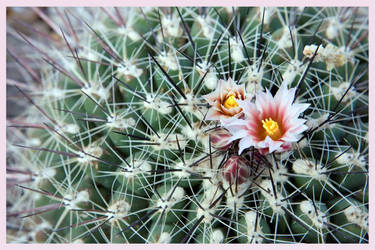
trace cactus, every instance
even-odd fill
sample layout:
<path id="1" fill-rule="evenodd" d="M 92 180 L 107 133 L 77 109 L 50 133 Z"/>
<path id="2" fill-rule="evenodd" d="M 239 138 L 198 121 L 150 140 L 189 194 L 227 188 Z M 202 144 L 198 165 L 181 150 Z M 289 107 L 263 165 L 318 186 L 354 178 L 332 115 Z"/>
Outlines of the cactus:
<path id="1" fill-rule="evenodd" d="M 27 24 L 22 24 L 41 36 L 37 39 L 29 37 L 8 26 L 8 34 L 24 42 L 27 54 L 23 55 L 10 43 L 7 51 L 28 84 L 9 79 L 8 84 L 17 87 L 20 96 L 29 103 L 17 117 L 8 120 L 7 139 L 7 241 L 27 243 L 342 243 L 368 243 L 368 16 L 366 8 L 260 7 L 177 7 L 143 8 L 49 8 L 47 14 L 38 8 L 33 8 L 53 31 L 46 34 Z M 280 110 L 277 115 L 264 117 L 266 110 Z"/>

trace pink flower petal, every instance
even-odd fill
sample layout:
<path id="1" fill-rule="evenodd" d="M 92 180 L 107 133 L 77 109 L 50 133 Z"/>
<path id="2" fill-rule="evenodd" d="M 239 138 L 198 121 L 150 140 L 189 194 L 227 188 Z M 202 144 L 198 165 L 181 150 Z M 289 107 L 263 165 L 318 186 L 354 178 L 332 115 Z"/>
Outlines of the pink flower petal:
<path id="1" fill-rule="evenodd" d="M 208 111 L 205 119 L 208 120 L 219 120 L 220 118 L 221 116 L 222 118 L 222 113 L 221 113 L 218 111 L 214 109 L 209 109 L 209 111 Z"/>
<path id="2" fill-rule="evenodd" d="M 236 130 L 238 131 L 234 131 L 231 133 L 232 135 L 229 140 L 232 142 L 233 141 L 241 138 L 245 138 L 248 137 L 248 132 L 245 130 Z"/>
<path id="3" fill-rule="evenodd" d="M 244 137 L 240 140 L 239 145 L 239 149 L 238 154 L 240 155 L 245 149 L 255 145 L 255 142 L 253 141 L 251 137 Z"/>
<path id="4" fill-rule="evenodd" d="M 287 84 L 288 83 L 284 81 L 281 85 L 277 93 L 276 93 L 274 98 L 277 105 L 282 106 L 289 106 L 291 105 L 293 101 L 295 96 L 296 88 L 294 88 L 288 89 Z"/>
<path id="5" fill-rule="evenodd" d="M 281 139 L 282 141 L 287 142 L 295 142 L 299 140 L 300 139 L 295 136 L 297 135 L 288 131 L 289 132 L 285 133 Z"/>
<path id="6" fill-rule="evenodd" d="M 280 148 L 283 143 L 282 141 L 275 141 L 273 140 L 268 136 L 267 135 L 264 141 L 264 145 L 269 149 L 269 152 L 267 153 L 271 153 L 275 151 L 280 149 Z"/>
<path id="7" fill-rule="evenodd" d="M 249 117 L 255 117 L 259 115 L 259 111 L 256 108 L 255 104 L 250 102 L 250 100 L 246 100 L 244 101 L 238 100 L 237 103 L 242 109 L 245 114 Z"/>

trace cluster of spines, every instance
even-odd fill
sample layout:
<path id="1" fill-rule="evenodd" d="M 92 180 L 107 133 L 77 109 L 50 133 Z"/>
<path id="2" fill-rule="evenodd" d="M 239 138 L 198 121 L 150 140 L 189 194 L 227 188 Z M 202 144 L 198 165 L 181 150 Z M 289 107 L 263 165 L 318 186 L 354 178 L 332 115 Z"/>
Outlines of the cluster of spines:
<path id="1" fill-rule="evenodd" d="M 43 226 L 36 227 L 32 240 L 51 242 L 217 242 L 328 242 L 367 242 L 366 214 L 367 164 L 367 113 L 360 105 L 367 105 L 366 84 L 367 71 L 355 76 L 357 71 L 366 67 L 366 19 L 359 17 L 337 19 L 331 9 L 265 8 L 172 8 L 148 10 L 116 8 L 99 12 L 84 10 L 82 17 L 68 9 L 63 16 L 61 9 L 55 9 L 67 27 L 55 30 L 61 37 L 60 44 L 67 48 L 62 52 L 45 50 L 21 35 L 39 53 L 50 68 L 44 69 L 46 79 L 38 77 L 30 68 L 24 68 L 43 87 L 30 93 L 42 95 L 34 99 L 21 88 L 20 92 L 44 117 L 43 121 L 33 112 L 22 117 L 34 121 L 30 124 L 16 122 L 11 125 L 26 129 L 26 138 L 16 138 L 15 146 L 33 150 L 13 165 L 31 163 L 31 186 L 19 184 L 30 203 L 30 208 L 10 215 L 31 218 L 31 222 Z M 245 85 L 250 95 L 267 88 L 274 92 L 284 79 L 297 88 L 297 96 L 313 103 L 304 116 L 308 118 L 310 129 L 295 146 L 293 153 L 263 157 L 253 153 L 244 156 L 252 170 L 251 179 L 239 185 L 237 178 L 232 184 L 223 178 L 224 164 L 233 151 L 221 151 L 212 147 L 210 137 L 217 125 L 204 120 L 207 107 L 201 96 L 215 88 L 218 79 L 230 77 Z M 75 31 L 73 22 L 83 24 L 83 30 Z M 103 20 L 97 25 L 91 26 L 90 18 Z M 356 9 L 348 9 L 343 13 L 358 13 Z M 333 40 L 335 32 L 340 33 L 341 39 Z M 325 35 L 320 27 L 328 27 Z M 340 198 L 329 203 L 332 196 Z M 53 24 L 58 21 L 47 19 Z"/>

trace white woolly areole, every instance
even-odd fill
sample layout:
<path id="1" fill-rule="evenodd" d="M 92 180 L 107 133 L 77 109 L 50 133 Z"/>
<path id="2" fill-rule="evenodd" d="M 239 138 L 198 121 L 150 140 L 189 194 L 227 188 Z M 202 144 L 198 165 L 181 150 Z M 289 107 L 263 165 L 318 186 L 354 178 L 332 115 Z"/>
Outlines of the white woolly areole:
<path id="1" fill-rule="evenodd" d="M 172 238 L 170 234 L 171 233 L 166 232 L 162 232 L 159 237 L 159 239 L 154 243 L 166 244 L 171 243 Z"/>
<path id="2" fill-rule="evenodd" d="M 223 243 L 224 239 L 224 235 L 222 231 L 220 229 L 216 229 L 214 230 L 213 230 L 211 235 L 210 242 L 210 243 L 214 244 Z"/>
<path id="3" fill-rule="evenodd" d="M 209 89 L 215 89 L 217 85 L 218 80 L 217 76 L 216 76 L 216 71 L 215 70 L 211 70 L 210 70 L 209 74 L 208 72 L 204 80 L 204 85 Z M 215 72 L 214 72 L 212 71 L 215 71 Z"/>
<path id="4" fill-rule="evenodd" d="M 53 178 L 56 174 L 56 169 L 54 168 L 40 168 L 38 171 L 38 175 L 36 175 L 34 180 L 33 185 L 36 187 L 40 186 L 45 180 L 49 180 Z M 34 196 L 36 197 L 40 197 L 40 194 L 35 192 L 31 192 L 36 195 Z"/>
<path id="5" fill-rule="evenodd" d="M 322 229 L 326 227 L 325 223 L 329 222 L 328 221 L 327 217 L 325 217 L 326 214 L 322 212 L 317 208 L 316 207 L 316 212 L 312 202 L 308 200 L 306 200 L 301 202 L 300 202 L 299 206 L 301 211 L 306 215 L 308 216 L 308 217 L 312 222 L 316 228 Z"/>
<path id="6" fill-rule="evenodd" d="M 181 187 L 176 187 L 176 188 L 172 195 L 171 199 L 176 201 L 180 201 L 184 198 L 185 194 L 185 190 Z"/>
<path id="7" fill-rule="evenodd" d="M 276 14 L 277 10 L 277 8 L 275 7 L 265 7 L 267 8 L 262 7 L 258 7 L 257 9 L 257 13 L 258 21 L 261 22 L 262 22 L 263 14 L 264 11 L 264 25 L 269 25 L 272 20 L 273 16 Z"/>
<path id="8" fill-rule="evenodd" d="M 288 179 L 288 170 L 285 165 L 279 163 L 277 168 L 274 164 L 273 171 L 273 179 L 275 182 L 276 183 L 281 183 L 281 184 L 285 183 Z"/>
<path id="9" fill-rule="evenodd" d="M 245 60 L 245 58 L 243 52 L 243 46 L 240 40 L 232 37 L 230 39 L 230 44 L 231 56 L 232 60 L 236 63 L 239 63 Z"/>
<path id="10" fill-rule="evenodd" d="M 103 152 L 102 148 L 100 146 L 93 144 L 89 145 L 88 147 L 84 147 L 84 151 L 87 153 L 92 155 L 98 157 L 98 158 L 102 156 Z"/>
<path id="11" fill-rule="evenodd" d="M 96 53 L 96 51 L 89 48 L 88 49 L 84 49 L 81 54 L 81 57 L 91 61 L 99 61 L 100 57 L 98 53 L 97 51 Z"/>
<path id="12" fill-rule="evenodd" d="M 202 221 L 203 223 L 208 224 L 212 223 L 212 220 L 215 218 L 210 214 L 215 214 L 216 207 L 217 207 L 219 202 L 214 206 L 211 208 L 209 208 L 211 201 L 211 199 L 206 199 L 201 202 L 201 206 L 205 209 L 203 210 L 199 207 L 197 207 L 196 219 L 198 219 L 203 215 L 204 217 Z"/>
<path id="13" fill-rule="evenodd" d="M 200 107 L 196 104 L 202 104 L 202 99 L 198 99 L 197 96 L 190 92 L 185 94 L 186 98 L 186 100 L 182 98 L 180 99 L 179 104 L 185 104 L 181 106 L 181 109 L 194 115 L 201 120 L 203 120 L 205 112 L 206 111 L 202 111 L 203 107 Z"/>
<path id="14" fill-rule="evenodd" d="M 117 65 L 117 75 L 120 76 L 124 76 L 126 81 L 128 81 L 132 79 L 133 78 L 138 78 L 142 75 L 143 71 L 142 69 L 137 67 L 136 64 L 128 60 L 124 60 L 124 62 L 123 64 Z"/>
<path id="15" fill-rule="evenodd" d="M 283 80 L 286 82 L 287 82 L 288 85 L 292 83 L 296 76 L 303 72 L 303 67 L 299 65 L 303 65 L 302 64 L 299 60 L 297 60 L 294 59 L 290 61 L 286 70 L 282 75 Z"/>
<path id="16" fill-rule="evenodd" d="M 179 68 L 178 60 L 177 59 L 176 54 L 170 51 L 167 52 L 167 53 L 163 51 L 163 52 L 158 55 L 158 57 L 160 64 L 164 66 L 168 69 L 173 70 L 178 70 Z"/>
<path id="17" fill-rule="evenodd" d="M 211 25 L 213 25 L 214 21 L 209 15 L 204 16 L 206 17 L 198 16 L 197 16 L 195 20 L 198 22 L 201 27 L 201 31 L 203 36 L 209 39 L 212 39 L 214 35 L 215 31 L 215 28 Z"/>
<path id="18" fill-rule="evenodd" d="M 204 60 L 205 61 L 198 61 L 196 64 L 196 68 L 195 68 L 202 77 L 206 72 L 206 71 L 210 70 L 210 68 L 208 62 Z"/>
<path id="19" fill-rule="evenodd" d="M 46 179 L 53 178 L 56 174 L 56 170 L 53 168 L 44 168 L 40 170 L 40 175 L 41 177 Z"/>
<path id="20" fill-rule="evenodd" d="M 197 70 L 201 77 L 202 77 L 206 74 L 205 79 L 204 77 L 203 83 L 207 88 L 211 90 L 216 88 L 218 81 L 218 79 L 216 75 L 216 69 L 213 67 L 210 68 L 208 62 L 206 61 L 202 61 L 204 62 L 198 62 L 196 67 L 195 69 Z M 208 71 L 209 71 L 207 74 L 205 73 Z"/>
<path id="21" fill-rule="evenodd" d="M 346 48 L 345 46 L 339 47 L 336 46 L 332 44 L 328 44 L 324 49 L 323 45 L 320 46 L 314 59 L 315 62 L 325 62 L 327 70 L 332 70 L 333 68 L 342 66 L 349 61 L 352 62 L 353 59 L 351 51 Z M 312 58 L 318 46 L 314 45 L 307 45 L 304 47 L 303 54 L 308 58 Z"/>
<path id="22" fill-rule="evenodd" d="M 176 136 L 178 136 L 179 144 L 181 149 L 185 148 L 187 141 L 185 137 L 181 134 L 170 133 L 168 137 L 167 138 L 167 134 L 163 133 L 159 133 L 160 138 L 159 136 L 155 135 L 150 136 L 150 141 L 151 143 L 155 143 L 156 144 L 151 147 L 158 151 L 161 150 L 179 150 L 176 141 Z"/>
<path id="23" fill-rule="evenodd" d="M 357 225 L 368 232 L 368 212 L 364 211 L 361 209 L 352 205 L 351 205 L 348 207 L 343 211 L 348 221 L 352 223 Z"/>
<path id="24" fill-rule="evenodd" d="M 329 115 L 328 113 L 324 113 L 326 114 L 322 114 L 320 117 L 316 118 L 309 118 L 306 123 L 306 125 L 311 129 L 315 129 L 316 127 L 320 127 L 315 131 L 318 131 L 323 130 L 328 128 L 332 129 L 336 127 L 337 126 L 335 123 L 331 123 L 327 122 L 324 124 L 322 123 L 326 121 Z M 322 124 L 324 125 L 321 125 Z"/>
<path id="25" fill-rule="evenodd" d="M 235 184 L 232 184 L 232 189 L 234 193 L 234 195 L 233 196 L 231 192 L 227 192 L 225 196 L 226 196 L 226 207 L 232 212 L 236 212 L 237 210 L 242 208 L 244 204 L 245 195 L 243 195 L 249 188 L 251 184 L 251 180 L 247 181 L 249 182 L 245 182 L 237 186 L 238 189 L 236 193 L 235 190 Z"/>
<path id="26" fill-rule="evenodd" d="M 200 129 L 199 127 L 195 126 L 194 125 L 191 129 L 189 125 L 187 125 L 183 127 L 182 132 L 187 138 L 192 139 L 202 139 L 197 136 L 202 136 L 206 134 L 203 134 L 204 129 Z"/>
<path id="27" fill-rule="evenodd" d="M 350 152 L 346 152 L 342 154 L 340 153 L 336 153 L 338 154 L 335 156 L 339 156 L 336 160 L 339 164 L 347 165 L 349 166 L 353 165 L 361 168 L 365 170 L 366 168 L 367 160 L 366 162 L 366 157 L 357 152 L 349 153 Z M 341 156 L 338 155 L 340 155 L 341 154 Z"/>
<path id="28" fill-rule="evenodd" d="M 47 89 L 43 90 L 44 95 L 47 97 L 58 99 L 62 99 L 65 98 L 65 91 L 59 88 L 54 88 L 50 89 Z"/>
<path id="29" fill-rule="evenodd" d="M 347 103 L 360 94 L 355 90 L 356 89 L 352 86 L 348 91 L 346 90 L 348 89 L 351 83 L 349 82 L 343 82 L 337 87 L 333 87 L 333 85 L 330 89 L 332 93 L 337 100 L 340 100 L 342 97 L 343 95 L 344 97 L 342 100 L 345 103 Z M 345 94 L 346 91 L 348 92 L 347 93 Z"/>
<path id="30" fill-rule="evenodd" d="M 149 175 L 152 168 L 150 164 L 146 161 L 142 159 L 132 159 L 134 160 L 129 163 L 133 165 L 128 166 L 125 162 L 121 164 L 123 171 L 119 170 L 121 174 L 122 175 L 127 178 L 129 179 L 136 178 L 136 177 L 138 174 Z"/>
<path id="31" fill-rule="evenodd" d="M 164 115 L 167 114 L 171 113 L 172 109 L 172 108 L 168 102 L 163 101 L 159 98 L 154 96 L 155 95 L 147 94 L 146 96 L 146 100 L 143 104 L 146 109 L 151 109 L 155 110 L 159 113 Z"/>
<path id="32" fill-rule="evenodd" d="M 263 89 L 261 85 L 262 80 L 264 71 L 263 72 L 263 67 L 260 68 L 258 72 L 258 67 L 254 66 L 256 65 L 252 65 L 247 67 L 247 78 L 246 89 L 247 95 L 249 95 L 251 97 L 255 96 L 257 93 L 262 91 Z"/>
<path id="33" fill-rule="evenodd" d="M 180 23 L 180 19 L 174 14 L 170 15 L 164 15 L 161 20 L 163 28 L 164 34 L 166 36 L 176 37 L 180 37 L 182 34 L 182 29 L 179 24 Z"/>
<path id="34" fill-rule="evenodd" d="M 315 167 L 315 162 L 309 161 L 311 160 L 307 160 L 297 159 L 293 164 L 292 168 L 295 173 L 299 174 L 306 175 L 306 177 L 310 177 L 316 180 L 321 181 L 326 181 L 328 178 L 326 174 L 325 174 L 321 172 L 326 172 L 326 167 L 324 167 L 318 162 L 317 162 Z"/>
<path id="35" fill-rule="evenodd" d="M 74 124 L 66 124 L 62 126 L 62 130 L 67 133 L 72 134 L 76 134 L 80 132 L 80 129 L 78 125 L 73 123 Z"/>
<path id="36" fill-rule="evenodd" d="M 141 38 L 141 37 L 132 27 L 128 26 L 124 27 L 123 27 L 116 29 L 116 33 L 117 32 L 121 35 L 123 35 L 129 38 L 133 41 L 136 42 L 140 40 Z"/>
<path id="37" fill-rule="evenodd" d="M 184 135 L 190 140 L 194 140 L 195 142 L 199 141 L 200 142 L 204 145 L 204 147 L 208 149 L 209 145 L 209 138 L 208 134 L 204 132 L 207 128 L 203 126 L 201 128 L 199 123 L 193 123 L 192 126 L 194 128 L 192 128 L 188 125 L 184 126 L 181 131 L 183 135 Z"/>
<path id="38" fill-rule="evenodd" d="M 288 26 L 284 26 L 283 29 L 282 34 L 280 38 L 277 42 L 277 44 L 279 48 L 284 49 L 291 48 L 292 46 L 292 42 L 289 29 Z"/>
<path id="39" fill-rule="evenodd" d="M 126 129 L 130 127 L 134 127 L 136 124 L 136 123 L 135 119 L 131 117 L 129 118 L 124 118 L 120 116 L 113 115 L 112 117 L 108 116 L 106 126 L 110 128 L 116 128 L 122 130 Z"/>
<path id="40" fill-rule="evenodd" d="M 245 219 L 247 227 L 247 238 L 249 239 L 253 239 L 252 242 L 255 243 L 262 243 L 263 241 L 263 235 L 262 230 L 259 224 L 259 217 L 257 225 L 255 225 L 256 221 L 257 221 L 256 216 L 257 218 L 257 213 L 253 211 L 248 211 L 250 212 L 245 213 Z M 254 230 L 255 226 L 256 226 L 256 230 Z"/>
<path id="41" fill-rule="evenodd" d="M 41 145 L 41 140 L 38 138 L 32 138 L 27 141 L 27 142 L 29 146 L 37 146 Z"/>
<path id="42" fill-rule="evenodd" d="M 185 192 L 183 188 L 177 186 L 169 200 L 168 199 L 173 189 L 172 189 L 167 193 L 166 193 L 161 197 L 164 199 L 158 199 L 156 206 L 162 208 L 158 211 L 161 213 L 164 211 L 167 213 L 176 203 L 181 201 L 184 197 L 185 196 Z"/>
<path id="43" fill-rule="evenodd" d="M 189 178 L 191 174 L 189 173 L 190 169 L 189 164 L 193 162 L 190 160 L 186 160 L 185 158 L 185 165 L 183 162 L 179 162 L 174 165 L 173 169 L 179 169 L 182 171 L 174 171 L 172 172 L 174 176 L 181 178 Z"/>
<path id="44" fill-rule="evenodd" d="M 87 146 L 88 147 L 83 147 L 83 151 L 86 153 L 80 152 L 77 153 L 79 156 L 77 160 L 79 163 L 84 164 L 89 163 L 93 161 L 96 161 L 97 159 L 91 156 L 94 156 L 98 158 L 99 158 L 102 156 L 103 152 L 102 148 L 97 145 L 93 143 L 92 144 Z"/>
<path id="45" fill-rule="evenodd" d="M 339 33 L 340 30 L 344 28 L 343 24 L 340 21 L 338 17 L 329 17 L 328 20 L 328 25 L 325 32 L 327 38 L 331 40 L 335 39 L 338 37 Z"/>
<path id="46" fill-rule="evenodd" d="M 93 83 L 95 82 L 91 83 L 91 86 L 86 86 L 82 88 L 82 91 L 86 93 L 87 95 L 92 96 L 98 96 L 100 100 L 108 99 L 110 95 L 109 90 L 104 87 L 101 84 L 97 83 Z"/>
<path id="47" fill-rule="evenodd" d="M 89 193 L 87 190 L 84 190 L 80 191 L 74 195 L 70 194 L 64 196 L 65 199 L 67 199 L 63 201 L 67 209 L 79 209 L 78 204 L 84 202 L 88 202 L 89 200 Z"/>
<path id="48" fill-rule="evenodd" d="M 270 180 L 264 180 L 259 184 L 262 188 L 259 189 L 261 193 L 265 198 L 267 200 L 268 204 L 272 209 L 274 214 L 285 215 L 285 211 L 281 208 L 284 207 L 284 209 L 287 205 L 287 201 L 282 199 L 286 198 L 277 190 L 277 186 L 275 186 L 277 199 L 274 197 L 274 193 L 272 184 Z"/>
<path id="49" fill-rule="evenodd" d="M 121 219 L 128 215 L 129 212 L 131 207 L 129 203 L 124 200 L 118 200 L 109 206 L 107 209 L 108 212 L 105 215 L 109 218 L 113 217 L 114 220 Z"/>

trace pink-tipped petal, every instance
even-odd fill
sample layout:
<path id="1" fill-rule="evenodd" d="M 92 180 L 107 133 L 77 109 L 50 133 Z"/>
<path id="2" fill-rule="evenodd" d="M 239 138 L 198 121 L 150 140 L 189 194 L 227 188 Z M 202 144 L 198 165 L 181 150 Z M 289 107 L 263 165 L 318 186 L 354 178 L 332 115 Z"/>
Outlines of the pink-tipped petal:
<path id="1" fill-rule="evenodd" d="M 259 113 L 257 109 L 256 108 L 255 104 L 250 102 L 249 100 L 245 100 L 245 101 L 238 100 L 237 103 L 243 110 L 243 111 L 247 116 L 254 117 L 258 115 Z"/>
<path id="2" fill-rule="evenodd" d="M 295 134 L 288 131 L 288 132 L 283 135 L 283 141 L 286 142 L 294 142 L 298 141 L 299 137 L 298 139 Z"/>
<path id="3" fill-rule="evenodd" d="M 247 137 L 248 136 L 248 132 L 245 130 L 233 130 L 235 131 L 231 131 L 232 136 L 230 137 L 230 141 L 232 142 L 238 139 Z"/>
<path id="4" fill-rule="evenodd" d="M 309 128 L 305 125 L 301 125 L 299 126 L 294 128 L 290 130 L 290 132 L 296 134 L 300 134 L 308 129 Z"/>
<path id="5" fill-rule="evenodd" d="M 268 135 L 265 139 L 266 144 L 269 149 L 269 153 L 271 153 L 275 151 L 279 150 L 279 149 L 283 143 L 282 141 L 276 141 L 272 140 Z"/>
<path id="6" fill-rule="evenodd" d="M 206 120 L 219 120 L 222 116 L 222 114 L 218 111 L 214 109 L 210 109 L 207 113 L 206 118 Z"/>
<path id="7" fill-rule="evenodd" d="M 243 151 L 244 150 L 250 147 L 255 145 L 254 141 L 250 138 L 252 137 L 244 137 L 240 140 L 239 145 L 239 149 L 238 154 L 240 155 Z"/>

